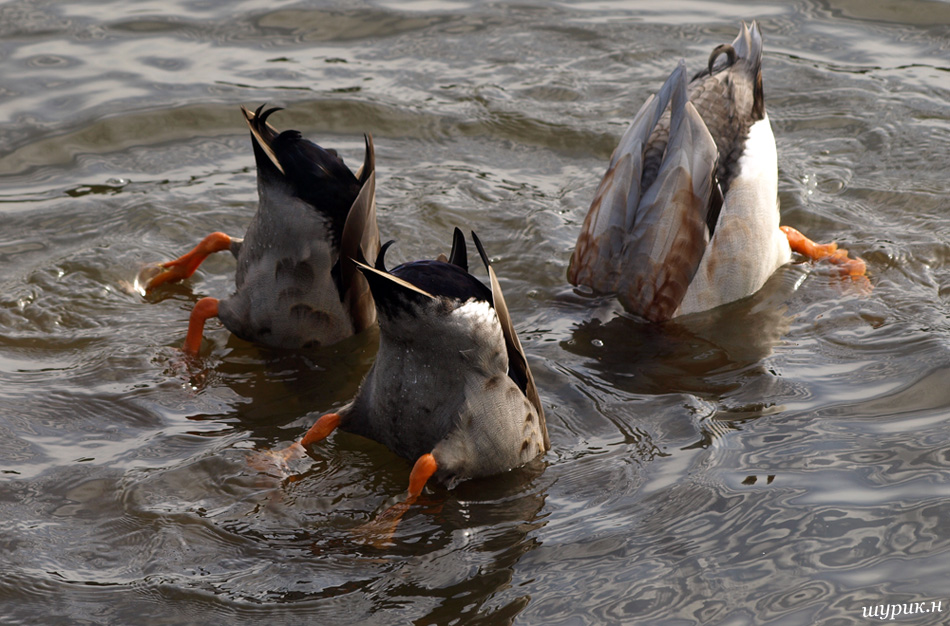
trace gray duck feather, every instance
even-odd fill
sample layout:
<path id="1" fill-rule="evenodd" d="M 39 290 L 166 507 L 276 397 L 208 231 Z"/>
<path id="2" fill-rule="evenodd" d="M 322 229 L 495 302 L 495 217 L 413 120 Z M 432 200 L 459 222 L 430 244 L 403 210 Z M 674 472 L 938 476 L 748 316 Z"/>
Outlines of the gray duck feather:
<path id="1" fill-rule="evenodd" d="M 380 342 L 378 355 L 353 401 L 340 411 L 340 428 L 376 440 L 410 461 L 431 452 L 439 465 L 435 477 L 450 487 L 460 480 L 500 473 L 528 462 L 550 448 L 543 410 L 525 355 L 513 327 L 496 277 L 477 237 L 472 235 L 490 278 L 490 288 L 468 273 L 464 237 L 456 228 L 452 252 L 447 259 L 416 261 L 386 271 L 383 259 L 388 243 L 382 250 L 374 266 L 359 264 L 374 295 L 379 318 Z"/>
<path id="2" fill-rule="evenodd" d="M 354 175 L 335 151 L 327 150 L 303 138 L 298 131 L 277 131 L 266 120 L 276 109 L 265 110 L 261 107 L 254 112 L 241 108 L 250 129 L 258 173 L 259 207 L 242 241 L 230 247 L 237 259 L 236 292 L 219 303 L 219 317 L 230 331 L 245 340 L 277 348 L 313 347 L 335 343 L 374 324 L 375 309 L 368 284 L 351 259 L 377 255 L 380 246 L 375 207 L 375 164 L 372 137 L 365 136 L 365 161 Z"/>

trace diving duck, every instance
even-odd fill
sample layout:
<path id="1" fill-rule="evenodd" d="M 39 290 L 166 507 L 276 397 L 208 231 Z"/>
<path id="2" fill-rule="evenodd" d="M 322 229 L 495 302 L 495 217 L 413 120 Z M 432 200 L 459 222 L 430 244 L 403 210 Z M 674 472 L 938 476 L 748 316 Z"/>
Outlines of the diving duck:
<path id="1" fill-rule="evenodd" d="M 208 235 L 194 249 L 176 260 L 147 266 L 139 274 L 135 284 L 144 295 L 162 284 L 189 278 L 205 258 L 214 252 L 229 250 L 237 258 L 236 290 L 230 297 L 220 300 L 208 297 L 199 300 L 192 311 L 183 351 L 195 355 L 199 351 L 205 320 L 217 316 L 229 331 L 247 341 L 275 348 L 303 348 L 334 344 L 374 324 L 377 316 L 368 283 L 352 259 L 374 257 L 381 249 L 375 209 L 375 164 L 372 137 L 365 135 L 365 157 L 361 168 L 354 175 L 335 151 L 319 147 L 294 130 L 278 132 L 266 121 L 279 108 L 264 109 L 263 105 L 254 112 L 241 108 L 250 131 L 257 169 L 259 207 L 242 240 L 217 232 Z"/>
<path id="2" fill-rule="evenodd" d="M 414 462 L 406 499 L 387 513 L 397 522 L 400 515 L 420 495 L 426 482 L 433 477 L 450 488 L 465 479 L 494 475 L 522 465 L 550 449 L 543 409 L 523 350 L 513 326 L 495 273 L 477 235 L 471 234 L 491 283 L 489 288 L 468 272 L 465 238 L 456 227 L 450 257 L 409 262 L 387 271 L 384 256 L 392 241 L 383 246 L 373 266 L 358 263 L 372 290 L 378 315 L 380 336 L 377 356 L 353 400 L 337 412 L 323 415 L 299 441 L 270 457 L 279 463 L 302 456 L 305 448 L 327 437 L 336 427 L 380 442 L 398 455 Z"/>
<path id="3" fill-rule="evenodd" d="M 735 41 L 714 48 L 705 68 L 688 81 L 685 61 L 681 61 L 659 91 L 642 106 L 614 152 L 585 219 L 568 269 L 568 281 L 601 294 L 614 294 L 628 312 L 654 322 L 712 308 L 756 293 L 777 268 L 790 261 L 792 250 L 815 260 L 826 258 L 839 266 L 843 275 L 864 276 L 864 261 L 850 258 L 835 244 L 816 244 L 791 227 L 779 226 L 776 145 L 765 107 L 761 66 L 763 43 L 757 23 L 743 24 Z"/>

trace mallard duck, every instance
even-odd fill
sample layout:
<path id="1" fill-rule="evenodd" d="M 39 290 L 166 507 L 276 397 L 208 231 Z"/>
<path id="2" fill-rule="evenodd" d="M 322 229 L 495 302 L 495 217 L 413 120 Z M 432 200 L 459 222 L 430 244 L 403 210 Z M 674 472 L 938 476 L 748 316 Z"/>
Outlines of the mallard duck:
<path id="1" fill-rule="evenodd" d="M 777 158 L 774 138 L 765 106 L 761 66 L 762 36 L 755 21 L 749 28 L 744 22 L 735 41 L 714 48 L 705 68 L 688 81 L 685 62 L 681 60 L 657 94 L 650 96 L 639 111 L 614 152 L 585 220 L 569 265 L 568 281 L 602 294 L 615 294 L 628 312 L 654 322 L 705 310 L 751 295 L 759 290 L 776 269 L 790 261 L 793 250 L 814 259 L 829 258 L 847 275 L 864 275 L 864 261 L 850 258 L 834 244 L 815 244 L 790 227 L 781 227 L 777 193 Z"/>
<path id="2" fill-rule="evenodd" d="M 228 249 L 237 258 L 236 290 L 230 297 L 220 300 L 208 297 L 199 300 L 192 311 L 183 351 L 198 354 L 205 320 L 216 315 L 230 332 L 247 341 L 275 348 L 302 348 L 333 344 L 375 324 L 375 310 L 369 286 L 352 259 L 377 255 L 380 245 L 375 208 L 375 170 L 372 138 L 366 135 L 364 165 L 354 175 L 337 154 L 305 139 L 297 130 L 277 131 L 266 121 L 278 108 L 251 110 L 241 109 L 250 130 L 257 168 L 259 207 L 243 239 L 232 238 L 221 232 L 212 233 L 188 253 L 175 260 L 145 267 L 135 281 L 143 295 L 168 282 L 189 278 L 208 255 Z"/>
<path id="3" fill-rule="evenodd" d="M 327 437 L 336 427 L 380 442 L 399 455 L 414 462 L 407 497 L 388 517 L 396 520 L 417 497 L 432 476 L 450 488 L 462 480 L 494 475 L 522 465 L 548 451 L 549 443 L 543 409 L 523 350 L 513 326 L 497 279 L 479 239 L 471 234 L 489 276 L 490 288 L 469 273 L 463 234 L 456 228 L 450 257 L 409 262 L 387 271 L 383 257 L 392 241 L 383 246 L 373 266 L 361 262 L 357 265 L 368 281 L 376 303 L 380 336 L 377 356 L 353 400 L 336 412 L 322 416 L 300 440 L 256 466 L 261 468 L 301 456 L 305 448 Z"/>

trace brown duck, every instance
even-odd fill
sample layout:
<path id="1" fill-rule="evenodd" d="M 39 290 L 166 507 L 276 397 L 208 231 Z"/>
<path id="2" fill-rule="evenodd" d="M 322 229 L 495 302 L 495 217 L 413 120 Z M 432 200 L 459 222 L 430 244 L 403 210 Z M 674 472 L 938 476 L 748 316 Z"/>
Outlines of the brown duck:
<path id="1" fill-rule="evenodd" d="M 653 322 L 663 321 L 676 316 L 710 309 L 757 292 L 776 269 L 789 261 L 793 250 L 814 259 L 829 258 L 847 275 L 864 277 L 865 265 L 860 259 L 851 259 L 834 244 L 816 244 L 791 227 L 779 226 L 776 145 L 765 107 L 761 64 L 763 43 L 755 21 L 749 28 L 744 22 L 735 41 L 714 48 L 704 69 L 687 81 L 686 64 L 682 60 L 657 93 L 648 98 L 621 139 L 598 188 L 578 238 L 568 272 L 569 281 L 602 294 L 615 294 L 627 311 Z"/>

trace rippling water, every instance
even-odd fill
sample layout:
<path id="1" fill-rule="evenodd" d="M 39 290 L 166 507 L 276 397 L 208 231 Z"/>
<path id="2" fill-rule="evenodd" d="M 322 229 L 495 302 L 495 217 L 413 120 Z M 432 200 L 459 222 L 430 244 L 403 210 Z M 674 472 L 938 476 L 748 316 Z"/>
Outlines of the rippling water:
<path id="1" fill-rule="evenodd" d="M 919 602 L 931 612 L 899 617 L 912 624 L 943 624 L 950 618 L 950 367 L 948 165 L 950 138 L 950 4 L 923 0 L 800 0 L 793 2 L 583 2 L 491 4 L 444 1 L 297 4 L 277 2 L 51 2 L 36 0 L 0 4 L 0 515 L 0 622 L 34 624 L 476 623 L 573 624 L 854 624 L 879 605 Z M 241 235 L 256 207 L 254 162 L 239 106 L 267 102 L 287 107 L 273 119 L 361 162 L 363 131 L 373 132 L 377 144 L 379 220 L 384 239 L 395 238 L 392 263 L 445 251 L 454 225 L 476 230 L 492 255 L 544 401 L 553 448 L 541 461 L 494 480 L 465 483 L 451 492 L 435 487 L 409 512 L 387 551 L 359 547 L 349 534 L 406 487 L 409 465 L 373 443 L 339 432 L 299 463 L 299 480 L 278 483 L 247 468 L 248 449 L 279 445 L 349 398 L 374 357 L 373 332 L 321 353 L 296 355 L 258 350 L 213 325 L 201 363 L 187 363 L 177 351 L 194 301 L 232 289 L 234 260 L 214 257 L 189 281 L 144 300 L 128 286 L 140 264 L 175 257 L 213 229 Z M 755 18 L 764 30 L 766 98 L 778 142 L 783 221 L 820 240 L 836 239 L 868 261 L 873 292 L 842 282 L 823 266 L 795 263 L 779 271 L 762 292 L 745 301 L 659 329 L 626 320 L 573 294 L 564 279 L 570 252 L 605 162 L 630 118 L 681 57 L 699 69 L 713 46 L 734 38 L 740 20 Z"/>

